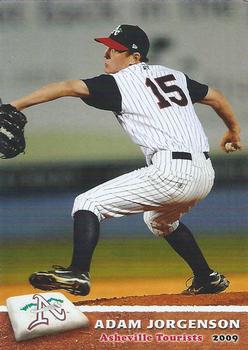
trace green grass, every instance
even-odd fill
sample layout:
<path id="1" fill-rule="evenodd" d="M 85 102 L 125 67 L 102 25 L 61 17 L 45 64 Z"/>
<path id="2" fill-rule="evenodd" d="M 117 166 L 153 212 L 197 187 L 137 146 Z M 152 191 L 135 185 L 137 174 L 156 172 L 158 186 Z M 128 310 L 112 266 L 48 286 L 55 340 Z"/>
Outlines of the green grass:
<path id="1" fill-rule="evenodd" d="M 19 164 L 28 164 L 34 162 L 79 161 L 89 161 L 121 159 L 143 159 L 142 153 L 139 147 L 133 143 L 124 131 L 121 128 L 119 133 L 113 133 L 104 131 L 92 132 L 86 130 L 72 131 L 68 130 L 55 132 L 54 131 L 48 132 L 32 132 L 28 131 L 25 135 L 26 139 L 26 147 L 25 154 L 8 160 L 8 162 L 3 162 L 4 166 L 8 165 L 9 166 Z M 239 153 L 231 155 L 233 157 L 238 157 Z M 214 154 L 219 154 L 219 152 L 214 152 Z"/>
<path id="2" fill-rule="evenodd" d="M 92 275 L 94 278 L 107 277 L 111 278 L 120 277 L 136 278 L 139 277 L 180 277 L 190 274 L 190 270 L 178 256 L 177 256 L 163 239 L 107 239 L 99 242 L 94 257 L 92 264 Z M 71 242 L 65 241 L 42 241 L 28 241 L 20 244 L 6 243 L 0 246 L 0 260 L 2 283 L 20 283 L 25 282 L 31 272 L 50 268 L 52 264 L 57 264 L 66 265 L 70 262 L 71 250 Z M 230 237 L 223 236 L 214 238 L 204 237 L 199 237 L 198 241 L 208 260 L 214 268 L 224 273 L 248 273 L 248 261 L 247 257 L 248 245 L 248 236 L 240 236 Z"/>
<path id="3" fill-rule="evenodd" d="M 143 157 L 138 146 L 134 145 L 124 133 L 124 132 L 116 135 L 100 133 L 76 132 L 62 132 L 56 133 L 52 133 L 31 133 L 26 135 L 26 150 L 24 155 L 8 160 L 8 165 L 24 164 L 32 162 L 63 161 L 75 161 L 79 160 L 92 161 L 107 159 L 135 159 Z"/>

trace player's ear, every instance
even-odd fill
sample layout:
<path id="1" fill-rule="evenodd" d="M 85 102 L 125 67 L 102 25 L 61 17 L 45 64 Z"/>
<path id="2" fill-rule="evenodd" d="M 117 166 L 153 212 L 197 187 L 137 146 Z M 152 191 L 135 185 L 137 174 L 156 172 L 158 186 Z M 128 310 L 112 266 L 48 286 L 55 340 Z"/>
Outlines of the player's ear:
<path id="1" fill-rule="evenodd" d="M 141 54 L 139 52 L 135 52 L 131 54 L 131 64 L 133 64 L 141 62 Z"/>

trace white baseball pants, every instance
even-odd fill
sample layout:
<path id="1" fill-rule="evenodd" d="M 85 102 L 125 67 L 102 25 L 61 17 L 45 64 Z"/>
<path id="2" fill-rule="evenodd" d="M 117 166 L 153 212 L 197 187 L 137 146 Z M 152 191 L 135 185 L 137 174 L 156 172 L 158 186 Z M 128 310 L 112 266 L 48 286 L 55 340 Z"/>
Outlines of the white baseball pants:
<path id="1" fill-rule="evenodd" d="M 150 230 L 157 236 L 163 236 L 175 230 L 179 224 L 179 220 L 183 214 L 187 212 L 198 202 L 207 196 L 213 186 L 214 178 L 214 171 L 210 159 L 207 159 L 203 153 L 196 153 L 192 154 L 192 160 L 184 159 L 172 159 L 172 153 L 169 151 L 158 151 L 152 158 L 152 164 L 132 172 L 128 173 L 106 182 L 76 197 L 72 212 L 73 216 L 77 210 L 89 210 L 96 214 L 100 222 L 101 221 L 108 218 L 144 212 L 144 220 Z"/>

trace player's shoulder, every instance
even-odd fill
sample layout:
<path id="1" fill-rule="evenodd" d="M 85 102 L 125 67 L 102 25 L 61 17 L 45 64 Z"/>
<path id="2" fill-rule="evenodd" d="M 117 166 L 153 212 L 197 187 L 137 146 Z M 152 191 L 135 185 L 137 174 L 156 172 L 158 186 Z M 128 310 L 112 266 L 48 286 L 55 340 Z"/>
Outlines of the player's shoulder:
<path id="1" fill-rule="evenodd" d="M 174 74 L 178 75 L 183 74 L 183 75 L 185 74 L 179 71 L 180 70 L 173 69 L 163 65 L 156 65 L 148 64 L 144 62 L 140 62 L 142 63 L 135 64 L 121 70 L 113 75 L 114 77 L 123 76 L 128 76 L 138 74 L 156 75 L 158 76 L 162 74 L 164 75 L 169 74 Z"/>
<path id="2" fill-rule="evenodd" d="M 169 74 L 180 75 L 184 75 L 184 73 L 176 69 L 163 65 L 151 65 L 150 68 L 151 69 L 155 72 L 158 72 L 160 74 L 162 73 L 166 75 Z"/>

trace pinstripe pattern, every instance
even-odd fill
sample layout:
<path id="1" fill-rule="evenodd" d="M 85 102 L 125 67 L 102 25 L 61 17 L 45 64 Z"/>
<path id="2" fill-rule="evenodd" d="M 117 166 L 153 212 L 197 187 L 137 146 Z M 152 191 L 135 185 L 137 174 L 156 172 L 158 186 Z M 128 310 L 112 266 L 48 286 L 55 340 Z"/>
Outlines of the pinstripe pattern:
<path id="1" fill-rule="evenodd" d="M 153 65 L 147 66 L 144 62 L 124 69 L 113 75 L 121 93 L 122 97 L 122 112 L 117 117 L 119 122 L 135 143 L 139 145 L 146 157 L 148 164 L 152 154 L 161 149 L 177 151 L 192 152 L 201 152 L 209 150 L 208 141 L 200 122 L 196 114 L 190 98 L 185 75 L 178 71 L 162 66 Z M 159 109 L 157 98 L 151 90 L 145 83 L 147 77 L 155 83 L 155 78 L 168 75 L 172 73 L 177 80 L 168 82 L 167 85 L 176 85 L 182 89 L 187 98 L 188 102 L 187 106 L 181 106 L 172 102 L 170 107 Z M 164 96 L 166 100 L 173 96 L 180 100 L 180 96 L 177 91 L 166 94 L 158 87 L 159 92 Z"/>
<path id="2" fill-rule="evenodd" d="M 78 210 L 89 210 L 95 213 L 101 221 L 107 218 L 116 217 L 120 217 L 124 215 L 145 212 L 144 219 L 150 230 L 156 235 L 163 235 L 174 230 L 178 225 L 178 221 L 180 217 L 208 194 L 211 189 L 213 184 L 214 174 L 210 160 L 206 160 L 203 154 L 193 154 L 193 160 L 171 159 L 171 152 L 167 151 L 160 151 L 155 154 L 152 160 L 152 165 L 145 167 L 123 175 L 98 186 L 78 196 L 75 200 L 72 215 Z"/>
<path id="3" fill-rule="evenodd" d="M 144 220 L 150 230 L 157 236 L 164 235 L 175 230 L 178 225 L 180 217 L 208 194 L 212 187 L 214 179 L 214 173 L 210 159 L 206 160 L 203 152 L 209 149 L 208 142 L 198 118 L 195 113 L 188 91 L 186 78 L 183 73 L 160 66 L 147 66 L 144 62 L 124 69 L 113 75 L 120 91 L 122 98 L 122 112 L 116 116 L 119 122 L 135 143 L 139 145 L 146 156 L 147 166 L 116 178 L 98 186 L 78 196 L 75 200 L 72 215 L 79 210 L 89 210 L 95 213 L 100 221 L 108 218 L 144 212 Z M 153 85 L 159 82 L 154 78 L 167 76 L 172 73 L 176 80 L 166 81 L 165 89 L 170 85 L 175 85 L 182 90 L 173 89 L 173 92 L 165 93 L 162 87 L 158 84 L 159 94 L 163 95 L 166 100 L 165 105 L 159 105 L 161 96 L 155 93 Z M 187 152 L 192 153 L 192 160 L 172 159 L 172 151 Z M 183 106 L 173 102 L 173 97 L 182 102 L 181 90 L 188 100 Z"/>

